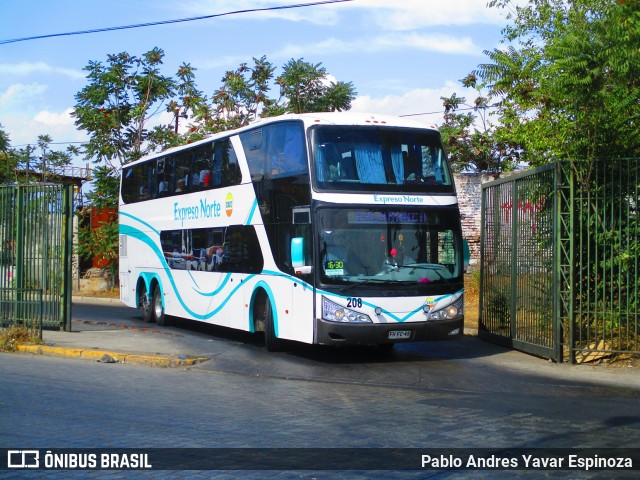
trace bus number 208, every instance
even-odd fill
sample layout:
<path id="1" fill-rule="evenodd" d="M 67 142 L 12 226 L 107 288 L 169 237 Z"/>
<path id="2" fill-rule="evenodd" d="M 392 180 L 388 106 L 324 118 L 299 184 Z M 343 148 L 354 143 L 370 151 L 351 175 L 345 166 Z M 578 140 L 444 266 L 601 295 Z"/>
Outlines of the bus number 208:
<path id="1" fill-rule="evenodd" d="M 361 308 L 363 303 L 361 298 L 348 298 L 347 301 L 347 307 L 350 308 Z"/>

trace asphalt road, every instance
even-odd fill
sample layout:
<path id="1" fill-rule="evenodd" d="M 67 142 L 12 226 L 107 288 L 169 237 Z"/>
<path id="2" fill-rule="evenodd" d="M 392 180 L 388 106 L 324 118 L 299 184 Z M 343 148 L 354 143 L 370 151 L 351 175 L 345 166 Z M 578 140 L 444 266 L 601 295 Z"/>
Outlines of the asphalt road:
<path id="1" fill-rule="evenodd" d="M 160 353 L 206 354 L 211 360 L 188 368 L 154 368 L 132 365 L 19 354 L 0 354 L 0 448 L 308 448 L 387 448 L 446 449 L 581 448 L 592 449 L 624 447 L 640 450 L 640 387 L 637 371 L 590 366 L 559 365 L 467 337 L 457 342 L 407 344 L 398 347 L 386 356 L 373 349 L 336 349 L 294 346 L 287 353 L 267 353 L 255 336 L 190 323 L 141 331 L 147 327 L 134 311 L 114 305 L 87 305 L 74 308 L 75 333 L 62 332 L 47 341 L 79 343 L 93 341 Z M 108 471 L 86 472 L 54 471 L 14 472 L 0 471 L 1 478 L 350 478 L 634 478 L 637 471 L 510 471 L 441 469 L 437 471 L 272 471 Z"/>

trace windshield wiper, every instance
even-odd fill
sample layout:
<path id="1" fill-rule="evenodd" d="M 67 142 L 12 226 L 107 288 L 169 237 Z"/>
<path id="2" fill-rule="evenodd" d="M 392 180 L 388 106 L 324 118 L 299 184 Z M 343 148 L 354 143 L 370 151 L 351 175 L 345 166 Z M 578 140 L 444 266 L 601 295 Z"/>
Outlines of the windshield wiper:
<path id="1" fill-rule="evenodd" d="M 357 282 L 353 282 L 349 285 L 343 287 L 339 292 L 343 293 L 352 289 L 357 286 L 360 286 L 365 285 L 371 283 L 388 283 L 388 279 L 371 278 L 369 278 L 362 281 Z"/>
<path id="2" fill-rule="evenodd" d="M 442 280 L 449 284 L 451 283 L 451 278 L 448 278 L 440 272 L 441 267 L 432 265 L 396 265 L 395 268 L 400 269 L 417 269 L 430 270 L 435 272 L 440 278 Z"/>

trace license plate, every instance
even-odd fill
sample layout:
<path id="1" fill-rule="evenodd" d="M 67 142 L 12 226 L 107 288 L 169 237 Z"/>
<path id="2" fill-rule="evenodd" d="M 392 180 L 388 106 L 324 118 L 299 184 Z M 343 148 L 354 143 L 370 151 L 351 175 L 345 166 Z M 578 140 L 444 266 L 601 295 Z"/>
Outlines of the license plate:
<path id="1" fill-rule="evenodd" d="M 388 338 L 392 340 L 409 339 L 411 336 L 411 331 L 397 330 L 399 331 L 389 331 L 388 334 Z"/>

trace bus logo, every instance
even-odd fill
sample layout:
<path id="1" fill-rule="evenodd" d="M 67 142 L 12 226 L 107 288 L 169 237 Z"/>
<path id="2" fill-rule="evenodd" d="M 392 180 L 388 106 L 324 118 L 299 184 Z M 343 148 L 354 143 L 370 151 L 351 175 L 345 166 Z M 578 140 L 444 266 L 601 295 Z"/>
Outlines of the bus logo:
<path id="1" fill-rule="evenodd" d="M 231 193 L 226 194 L 225 203 L 225 211 L 227 216 L 229 217 L 232 215 L 233 211 L 233 197 Z"/>
<path id="2" fill-rule="evenodd" d="M 433 297 L 427 297 L 425 300 L 425 304 L 430 308 L 428 309 L 433 309 L 436 303 L 436 299 Z"/>

